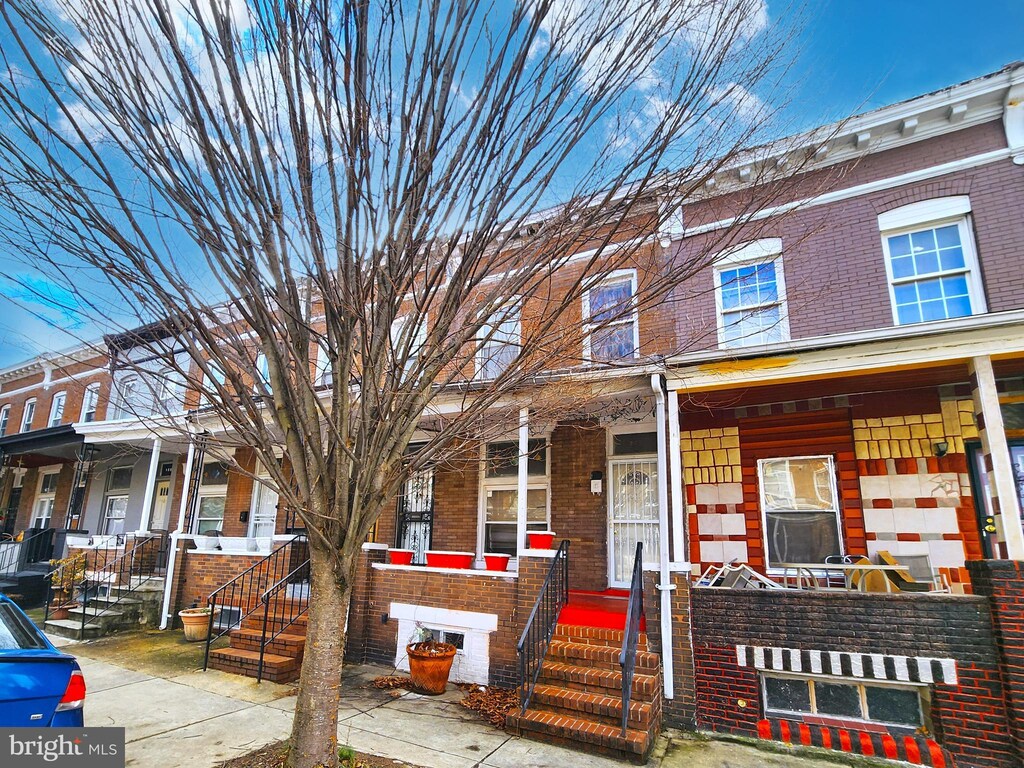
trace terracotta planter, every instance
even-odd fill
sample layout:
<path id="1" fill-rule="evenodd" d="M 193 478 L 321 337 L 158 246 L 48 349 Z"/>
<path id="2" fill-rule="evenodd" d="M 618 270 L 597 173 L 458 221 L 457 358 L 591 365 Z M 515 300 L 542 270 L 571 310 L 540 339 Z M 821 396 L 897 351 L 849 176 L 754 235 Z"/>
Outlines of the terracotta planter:
<path id="1" fill-rule="evenodd" d="M 484 557 L 486 570 L 493 571 L 506 571 L 511 555 L 494 553 L 484 553 Z"/>
<path id="2" fill-rule="evenodd" d="M 426 552 L 426 562 L 428 567 L 448 568 L 459 569 L 471 569 L 476 555 L 472 552 L 444 551 L 431 550 Z"/>
<path id="3" fill-rule="evenodd" d="M 70 613 L 70 609 L 77 606 L 71 603 L 52 603 L 49 610 L 49 620 L 65 620 L 69 618 Z"/>
<path id="4" fill-rule="evenodd" d="M 185 638 L 188 642 L 195 642 L 207 640 L 209 636 L 210 618 L 210 614 L 209 610 L 202 608 L 192 608 L 179 611 L 178 615 L 182 620 Z M 219 609 L 216 610 L 215 615 L 219 613 Z"/>
<path id="5" fill-rule="evenodd" d="M 393 565 L 411 565 L 414 554 L 414 550 L 393 548 L 388 550 L 389 563 Z"/>
<path id="6" fill-rule="evenodd" d="M 445 690 L 456 650 L 452 644 L 429 641 L 407 645 L 407 652 L 413 686 L 417 692 L 429 695 L 441 695 Z"/>
<path id="7" fill-rule="evenodd" d="M 554 539 L 556 534 L 552 531 L 527 532 L 530 549 L 542 549 L 547 550 L 552 549 Z"/>

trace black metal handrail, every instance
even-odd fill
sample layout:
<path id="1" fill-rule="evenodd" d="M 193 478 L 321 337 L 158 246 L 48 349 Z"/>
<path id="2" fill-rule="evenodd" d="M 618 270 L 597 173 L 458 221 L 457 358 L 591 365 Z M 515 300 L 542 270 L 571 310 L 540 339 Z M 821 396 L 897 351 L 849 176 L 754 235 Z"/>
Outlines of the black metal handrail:
<path id="1" fill-rule="evenodd" d="M 64 572 L 68 569 L 77 569 L 81 567 L 84 573 L 88 566 L 87 553 L 83 552 L 76 558 L 69 558 L 59 566 L 49 571 L 45 576 L 47 583 L 47 590 L 45 599 L 43 627 L 49 619 L 50 611 L 55 598 L 56 589 L 54 587 L 54 582 L 61 583 L 64 578 Z M 81 581 L 76 581 L 71 587 L 69 598 L 74 599 L 74 590 Z"/>
<path id="2" fill-rule="evenodd" d="M 529 706 L 547 649 L 555 630 L 560 612 L 568 600 L 568 558 L 569 540 L 563 540 L 558 547 L 550 568 L 517 645 L 521 714 Z"/>
<path id="3" fill-rule="evenodd" d="M 266 648 L 300 617 L 307 612 L 309 599 L 308 593 L 293 597 L 284 603 L 276 603 L 275 616 L 272 630 L 268 636 L 269 615 L 271 601 L 293 584 L 308 585 L 310 572 L 310 558 L 306 560 L 260 595 L 264 610 L 257 678 L 257 683 L 262 681 Z"/>
<path id="4" fill-rule="evenodd" d="M 54 529 L 49 528 L 27 529 L 21 541 L 11 540 L 19 546 L 8 546 L 0 550 L 0 576 L 15 573 L 31 563 L 48 561 L 52 555 L 52 545 L 54 533 Z"/>
<path id="5" fill-rule="evenodd" d="M 295 549 L 308 546 L 304 537 L 297 537 L 282 544 L 266 556 L 219 587 L 208 596 L 207 603 L 210 609 L 208 633 L 204 653 L 204 671 L 208 668 L 209 654 L 213 643 L 241 625 L 243 620 L 260 608 L 262 592 L 277 582 L 292 569 L 296 557 L 301 561 L 308 558 L 308 552 L 300 555 Z M 225 607 L 239 612 L 230 620 L 221 622 L 215 634 L 215 622 Z"/>
<path id="6" fill-rule="evenodd" d="M 619 660 L 622 682 L 622 736 L 626 735 L 628 723 L 639 636 L 640 623 L 643 612 L 643 542 L 637 542 L 629 593 L 625 630 Z"/>

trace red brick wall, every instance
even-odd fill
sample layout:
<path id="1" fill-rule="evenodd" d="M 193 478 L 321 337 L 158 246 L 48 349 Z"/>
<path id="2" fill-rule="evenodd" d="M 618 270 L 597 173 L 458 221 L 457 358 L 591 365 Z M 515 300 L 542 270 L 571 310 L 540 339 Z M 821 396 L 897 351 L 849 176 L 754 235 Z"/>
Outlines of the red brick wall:
<path id="1" fill-rule="evenodd" d="M 452 451 L 452 456 L 435 467 L 434 514 L 431 548 L 439 550 L 477 551 L 479 495 L 479 443 L 471 442 Z M 377 538 L 389 544 L 394 540 L 394 515 L 392 515 L 390 538 Z"/>
<path id="2" fill-rule="evenodd" d="M 694 681 L 694 659 L 691 641 L 690 612 L 690 578 L 688 573 L 672 573 L 671 581 L 675 588 L 671 593 L 672 654 L 674 693 L 673 699 L 664 699 L 663 712 L 666 725 L 692 730 L 695 726 L 694 718 L 696 705 Z M 644 576 L 644 612 L 649 650 L 665 655 L 665 647 L 661 634 L 661 595 L 656 586 L 661 576 L 655 572 L 647 572 Z"/>
<path id="3" fill-rule="evenodd" d="M 186 552 L 177 567 L 182 580 L 178 601 L 178 610 L 195 605 L 204 606 L 210 594 L 239 574 L 263 559 L 265 555 L 230 555 L 198 553 L 194 549 Z M 273 583 L 269 574 L 263 574 L 254 579 L 254 587 L 249 594 L 258 598 L 259 594 Z M 256 604 L 251 600 L 245 605 L 251 609 Z"/>

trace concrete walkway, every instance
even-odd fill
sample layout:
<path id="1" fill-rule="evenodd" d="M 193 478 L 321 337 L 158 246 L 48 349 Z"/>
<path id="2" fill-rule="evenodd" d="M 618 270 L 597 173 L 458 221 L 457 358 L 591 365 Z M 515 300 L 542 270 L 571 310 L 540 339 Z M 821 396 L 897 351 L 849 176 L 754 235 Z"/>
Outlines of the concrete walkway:
<path id="1" fill-rule="evenodd" d="M 85 715 L 87 726 L 126 726 L 127 765 L 139 768 L 166 768 L 182 765 L 205 768 L 288 736 L 295 702 L 294 687 L 254 681 L 217 671 L 199 672 L 199 648 L 183 644 L 172 633 L 147 633 L 133 637 L 108 639 L 67 648 L 79 658 L 88 687 Z M 402 691 L 381 691 L 368 684 L 375 677 L 392 672 L 386 668 L 365 666 L 346 668 L 343 699 L 339 714 L 339 742 L 355 749 L 430 768 L 614 768 L 624 763 L 510 736 L 490 726 L 458 703 L 463 694 L 453 687 L 442 697 L 426 697 Z M 825 768 L 839 764 L 864 765 L 864 761 L 826 761 L 765 752 L 746 745 L 714 741 L 668 732 L 660 741 L 648 766 L 652 768 Z"/>

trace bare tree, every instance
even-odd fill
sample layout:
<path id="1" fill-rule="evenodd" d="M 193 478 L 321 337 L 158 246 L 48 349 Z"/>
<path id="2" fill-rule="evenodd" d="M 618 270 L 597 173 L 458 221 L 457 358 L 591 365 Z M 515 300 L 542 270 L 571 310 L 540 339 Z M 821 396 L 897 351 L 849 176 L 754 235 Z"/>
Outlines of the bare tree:
<path id="1" fill-rule="evenodd" d="M 668 2 L 562 0 L 395 2 L 305 0 L 8 0 L 1 5 L 6 37 L 0 106 L 8 127 L 0 137 L 0 224 L 9 247 L 29 256 L 73 291 L 79 306 L 113 329 L 158 322 L 168 333 L 137 335 L 203 403 L 190 418 L 223 446 L 251 447 L 287 503 L 299 512 L 311 536 L 312 596 L 289 766 L 337 765 L 336 733 L 345 619 L 360 547 L 409 474 L 527 407 L 555 412 L 580 398 L 595 376 L 657 361 L 644 350 L 592 357 L 616 348 L 616 322 L 626 313 L 653 307 L 735 241 L 806 157 L 773 168 L 758 196 L 733 195 L 722 213 L 736 222 L 701 239 L 699 248 L 668 247 L 661 234 L 712 176 L 758 139 L 772 112 L 753 92 L 773 85 L 788 35 L 766 27 L 762 0 L 684 0 Z M 580 312 L 586 292 L 624 267 L 638 273 L 637 291 Z M 415 430 L 426 428 L 431 438 L 415 455 L 405 455 Z"/>

